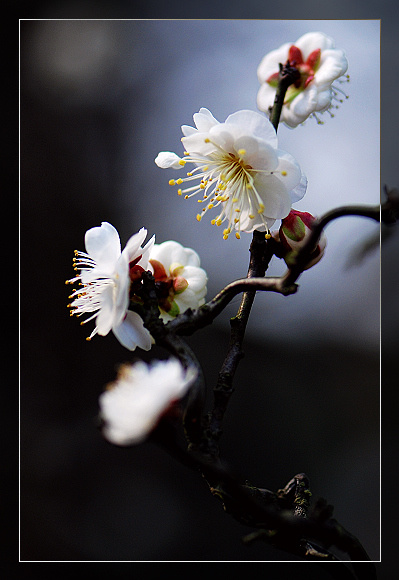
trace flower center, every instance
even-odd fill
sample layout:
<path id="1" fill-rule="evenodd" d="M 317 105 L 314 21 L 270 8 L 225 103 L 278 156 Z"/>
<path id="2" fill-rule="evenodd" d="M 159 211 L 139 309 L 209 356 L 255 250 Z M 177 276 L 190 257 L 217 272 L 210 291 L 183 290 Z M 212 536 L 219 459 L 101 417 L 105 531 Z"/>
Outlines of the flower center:
<path id="1" fill-rule="evenodd" d="M 226 151 L 216 143 L 207 138 L 204 142 L 213 144 L 216 150 L 206 156 L 193 153 L 185 152 L 186 158 L 179 162 L 183 166 L 188 162 L 196 165 L 195 169 L 187 173 L 187 177 L 169 181 L 170 186 L 179 185 L 185 182 L 198 182 L 193 186 L 178 190 L 178 195 L 184 195 L 184 199 L 188 199 L 201 193 L 201 198 L 197 200 L 203 207 L 196 217 L 197 221 L 201 221 L 202 217 L 210 210 L 217 207 L 221 208 L 220 213 L 210 223 L 219 226 L 227 220 L 229 225 L 223 231 L 223 238 L 228 239 L 233 227 L 237 230 L 235 238 L 240 239 L 240 228 L 241 216 L 245 209 L 245 216 L 252 220 L 259 214 L 266 231 L 266 238 L 271 236 L 264 216 L 265 206 L 256 188 L 254 178 L 257 173 L 265 173 L 271 175 L 278 172 L 267 170 L 255 169 L 245 161 L 246 149 L 241 149 L 234 153 Z M 280 175 L 286 175 L 285 171 L 280 171 Z"/>
<path id="2" fill-rule="evenodd" d="M 83 252 L 75 251 L 75 256 L 73 259 L 73 266 L 75 271 L 81 270 L 81 274 L 71 279 L 66 281 L 66 284 L 72 284 L 77 283 L 81 288 L 75 289 L 69 297 L 72 301 L 68 306 L 70 309 L 70 315 L 79 317 L 88 313 L 92 313 L 91 316 L 80 322 L 81 326 L 96 317 L 102 305 L 102 296 L 107 287 L 111 286 L 114 288 L 116 284 L 115 280 L 109 277 L 102 277 L 96 278 L 89 282 L 82 283 L 82 272 L 92 270 L 96 265 L 95 261 Z M 97 332 L 97 326 L 86 340 L 90 340 Z"/>
<path id="3" fill-rule="evenodd" d="M 149 260 L 153 268 L 157 295 L 159 307 L 164 311 L 175 317 L 180 311 L 178 306 L 175 301 L 175 296 L 184 291 L 188 286 L 187 280 L 179 274 L 185 268 L 181 264 L 173 263 L 169 269 L 169 273 L 167 273 L 162 263 L 154 259 Z"/>
<path id="4" fill-rule="evenodd" d="M 299 71 L 300 75 L 297 81 L 288 88 L 284 104 L 289 105 L 295 98 L 299 94 L 307 88 L 309 84 L 313 81 L 320 64 L 321 49 L 314 50 L 308 57 L 306 61 L 303 60 L 303 56 L 301 50 L 293 44 L 288 51 L 288 61 L 290 66 L 295 68 Z M 279 79 L 279 72 L 275 72 L 265 81 L 273 87 L 277 87 Z"/>

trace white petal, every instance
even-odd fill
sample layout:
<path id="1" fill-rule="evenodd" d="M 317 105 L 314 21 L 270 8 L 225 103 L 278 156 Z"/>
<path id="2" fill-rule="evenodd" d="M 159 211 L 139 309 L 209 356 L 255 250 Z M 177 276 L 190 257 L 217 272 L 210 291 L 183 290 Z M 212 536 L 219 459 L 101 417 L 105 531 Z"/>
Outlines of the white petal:
<path id="1" fill-rule="evenodd" d="M 128 349 L 133 351 L 137 346 L 146 351 L 150 350 L 152 343 L 152 338 L 150 333 L 144 326 L 143 320 L 141 318 L 138 314 L 132 311 L 128 310 L 125 318 L 122 323 L 112 329 L 119 342 Z"/>
<path id="2" fill-rule="evenodd" d="M 209 133 L 209 137 L 213 143 L 217 145 L 225 151 L 230 153 L 234 152 L 234 139 L 235 141 L 234 132 L 231 126 L 227 126 L 223 123 L 212 127 Z"/>
<path id="3" fill-rule="evenodd" d="M 278 158 L 276 149 L 268 143 L 262 140 L 257 140 L 258 147 L 255 151 L 255 146 L 250 142 L 255 140 L 252 138 L 242 138 L 236 141 L 236 147 L 238 144 L 242 145 L 242 149 L 246 150 L 244 157 L 245 162 L 249 164 L 253 169 L 271 171 L 275 170 L 278 166 Z"/>
<path id="4" fill-rule="evenodd" d="M 306 176 L 303 172 L 299 183 L 295 188 L 290 191 L 290 194 L 291 202 L 294 203 L 298 201 L 303 198 L 305 194 L 307 189 L 307 185 L 308 181 Z"/>
<path id="5" fill-rule="evenodd" d="M 138 265 L 139 265 L 146 270 L 149 268 L 149 261 L 153 246 L 154 246 L 155 242 L 155 236 L 154 234 L 142 249 L 142 257 L 138 263 Z"/>
<path id="6" fill-rule="evenodd" d="M 257 174 L 254 182 L 256 189 L 264 204 L 265 208 L 263 215 L 274 219 L 280 219 L 287 216 L 291 208 L 291 201 L 289 192 L 282 181 L 273 175 L 267 175 Z"/>
<path id="7" fill-rule="evenodd" d="M 203 132 L 207 132 L 215 125 L 220 123 L 214 118 L 212 114 L 209 110 L 205 108 L 201 108 L 199 112 L 193 115 L 193 119 L 198 131 Z"/>
<path id="8" fill-rule="evenodd" d="M 117 265 L 117 270 L 115 275 L 116 279 L 116 286 L 114 290 L 113 300 L 114 300 L 114 315 L 112 327 L 119 325 L 124 318 L 128 307 L 130 282 L 129 271 L 128 258 L 126 253 L 123 251 Z"/>
<path id="9" fill-rule="evenodd" d="M 258 67 L 257 71 L 258 79 L 261 84 L 265 82 L 272 74 L 279 71 L 279 63 L 283 64 L 287 61 L 289 48 L 293 43 L 284 43 L 281 47 L 270 52 L 265 55 L 262 59 Z"/>
<path id="10" fill-rule="evenodd" d="M 189 285 L 189 288 L 196 293 L 201 292 L 205 289 L 206 290 L 207 279 L 207 275 L 205 271 L 201 268 L 193 266 L 186 266 L 182 271 L 181 275 L 185 278 Z"/>
<path id="11" fill-rule="evenodd" d="M 217 150 L 216 148 L 212 143 L 208 143 L 204 140 L 208 138 L 208 133 L 196 132 L 190 135 L 189 135 L 182 138 L 182 143 L 188 153 L 196 153 L 202 156 L 206 156 Z"/>
<path id="12" fill-rule="evenodd" d="M 110 284 L 104 288 L 101 295 L 101 305 L 100 309 L 96 318 L 96 323 L 99 335 L 104 336 L 108 334 L 114 324 L 115 314 L 114 296 L 113 295 L 114 290 L 112 284 Z"/>
<path id="13" fill-rule="evenodd" d="M 173 263 L 178 263 L 184 266 L 199 266 L 200 262 L 200 259 L 197 253 L 191 248 L 186 248 L 177 242 L 172 240 L 168 240 L 160 244 L 155 244 L 151 252 L 150 259 L 154 259 L 162 263 L 167 271 Z"/>
<path id="14" fill-rule="evenodd" d="M 249 110 L 241 110 L 228 116 L 225 123 L 230 131 L 234 130 L 234 135 L 236 139 L 243 135 L 253 135 L 266 141 L 272 146 L 277 147 L 277 138 L 275 130 L 270 121 L 263 115 L 257 112 Z"/>
<path id="15" fill-rule="evenodd" d="M 288 153 L 283 151 L 277 150 L 276 152 L 278 156 L 278 166 L 276 171 L 276 174 L 288 191 L 296 187 L 299 183 L 301 179 L 301 170 L 298 164 L 294 158 Z M 279 176 L 277 172 L 286 172 L 286 175 Z"/>
<path id="16" fill-rule="evenodd" d="M 164 151 L 159 153 L 155 159 L 157 166 L 163 169 L 169 168 L 178 169 L 182 169 L 182 165 L 180 163 L 181 159 L 178 155 L 173 152 Z"/>
<path id="17" fill-rule="evenodd" d="M 177 304 L 179 308 L 181 313 L 185 312 L 189 308 L 196 309 L 198 306 L 198 299 L 194 291 L 193 291 L 188 287 L 185 291 L 180 294 L 176 295 L 174 299 Z"/>
<path id="18" fill-rule="evenodd" d="M 266 82 L 260 86 L 257 96 L 257 105 L 260 110 L 268 114 L 270 108 L 273 106 L 274 101 L 276 93 L 276 89 L 272 87 Z"/>
<path id="19" fill-rule="evenodd" d="M 293 44 L 301 50 L 304 61 L 306 61 L 309 55 L 314 51 L 318 49 L 322 51 L 334 48 L 335 44 L 333 39 L 320 32 L 312 32 L 304 34 Z"/>
<path id="20" fill-rule="evenodd" d="M 133 260 L 142 254 L 142 250 L 141 246 L 145 239 L 147 235 L 147 231 L 145 228 L 141 228 L 138 232 L 130 237 L 123 251 L 127 256 L 129 262 Z"/>
<path id="21" fill-rule="evenodd" d="M 112 272 L 116 262 L 118 259 L 121 253 L 120 239 L 117 231 L 112 225 L 107 222 L 102 222 L 101 226 L 92 228 L 86 232 L 85 239 L 85 245 L 87 253 L 96 261 L 96 266 L 100 269 L 106 272 Z"/>
<path id="22" fill-rule="evenodd" d="M 327 50 L 321 53 L 321 57 L 320 66 L 315 75 L 314 81 L 316 85 L 321 85 L 331 83 L 345 73 L 348 67 L 348 63 L 345 54 L 342 50 Z"/>

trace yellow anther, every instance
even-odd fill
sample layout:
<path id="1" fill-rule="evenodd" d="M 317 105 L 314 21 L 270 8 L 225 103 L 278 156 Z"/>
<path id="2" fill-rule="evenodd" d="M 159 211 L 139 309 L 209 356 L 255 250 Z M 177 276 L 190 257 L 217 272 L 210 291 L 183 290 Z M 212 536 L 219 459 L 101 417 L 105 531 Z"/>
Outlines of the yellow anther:
<path id="1" fill-rule="evenodd" d="M 199 214 L 197 214 L 196 218 L 198 222 L 200 222 L 202 218 L 203 217 Z"/>
<path id="2" fill-rule="evenodd" d="M 287 174 L 287 171 L 283 170 L 282 172 L 281 170 L 281 175 L 284 176 L 288 175 Z"/>
<path id="3" fill-rule="evenodd" d="M 211 225 L 215 225 L 216 221 L 214 218 L 212 221 L 211 219 Z"/>
<path id="4" fill-rule="evenodd" d="M 201 188 L 199 189 L 205 189 L 205 184 L 203 183 L 201 183 L 199 187 Z"/>
<path id="5" fill-rule="evenodd" d="M 189 197 L 190 196 L 186 195 L 185 194 L 184 199 L 188 199 Z"/>
<path id="6" fill-rule="evenodd" d="M 176 180 L 173 179 L 169 180 L 169 185 L 173 186 L 174 184 L 175 186 L 175 181 Z"/>
<path id="7" fill-rule="evenodd" d="M 205 138 L 204 141 L 205 143 L 209 143 L 210 141 L 210 139 L 209 138 Z"/>
<path id="8" fill-rule="evenodd" d="M 256 217 L 252 214 L 248 214 L 250 215 L 248 216 L 250 219 L 254 219 Z"/>
<path id="9" fill-rule="evenodd" d="M 187 176 L 191 177 L 193 175 L 192 172 L 187 172 Z"/>
<path id="10" fill-rule="evenodd" d="M 231 229 L 230 228 L 226 228 L 223 232 L 224 235 L 229 235 L 227 234 L 231 233 Z"/>
<path id="11" fill-rule="evenodd" d="M 184 150 L 184 155 L 188 156 L 189 154 L 189 152 L 185 151 Z"/>
<path id="12" fill-rule="evenodd" d="M 91 341 L 91 337 L 86 337 L 86 341 Z"/>
<path id="13" fill-rule="evenodd" d="M 203 171 L 208 171 L 209 170 L 209 166 L 205 166 L 201 169 L 203 169 Z"/>
<path id="14" fill-rule="evenodd" d="M 238 239 L 240 239 L 240 234 L 237 232 L 236 231 L 235 237 Z"/>
<path id="15" fill-rule="evenodd" d="M 258 214 L 262 214 L 265 208 L 264 204 L 261 204 L 259 205 Z"/>
<path id="16" fill-rule="evenodd" d="M 235 212 L 239 213 L 241 211 L 238 207 L 237 209 L 236 207 Z"/>
<path id="17" fill-rule="evenodd" d="M 235 225 L 236 224 L 241 220 L 239 218 L 235 218 L 234 221 Z"/>
<path id="18" fill-rule="evenodd" d="M 228 239 L 228 235 L 223 235 L 223 239 L 226 240 Z"/>
<path id="19" fill-rule="evenodd" d="M 240 156 L 244 156 L 246 154 L 246 150 L 244 149 L 240 149 L 239 148 L 238 153 Z"/>
<path id="20" fill-rule="evenodd" d="M 247 182 L 246 184 L 246 188 L 248 189 L 252 189 L 253 187 L 252 183 L 251 182 Z"/>
<path id="21" fill-rule="evenodd" d="M 265 234 L 265 239 L 270 239 L 272 237 L 270 233 L 271 232 L 269 232 Z"/>
<path id="22" fill-rule="evenodd" d="M 222 220 L 221 219 L 217 219 L 216 221 L 216 225 L 219 226 L 222 224 Z"/>
<path id="23" fill-rule="evenodd" d="M 211 203 L 207 205 L 208 209 L 211 209 L 215 206 L 213 205 L 215 204 Z"/>
<path id="24" fill-rule="evenodd" d="M 179 185 L 184 182 L 183 181 L 180 177 L 179 179 L 177 179 L 176 183 Z"/>
<path id="25" fill-rule="evenodd" d="M 182 190 L 180 189 L 178 189 L 177 193 L 179 194 L 177 195 L 182 195 Z"/>
<path id="26" fill-rule="evenodd" d="M 186 160 L 182 159 L 179 160 L 179 165 L 184 166 L 185 166 L 186 162 Z"/>
<path id="27" fill-rule="evenodd" d="M 235 203 L 239 201 L 238 198 L 233 198 L 232 201 L 232 203 Z"/>
<path id="28" fill-rule="evenodd" d="M 202 203 L 203 201 L 203 199 L 198 199 L 197 201 L 198 203 Z"/>

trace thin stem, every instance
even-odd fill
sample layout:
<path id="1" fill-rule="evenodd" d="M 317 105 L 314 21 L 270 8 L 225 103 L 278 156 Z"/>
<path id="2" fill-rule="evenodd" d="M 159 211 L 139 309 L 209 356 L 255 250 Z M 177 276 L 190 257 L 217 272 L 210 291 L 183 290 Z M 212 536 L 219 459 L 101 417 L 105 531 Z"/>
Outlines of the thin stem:
<path id="1" fill-rule="evenodd" d="M 295 293 L 298 288 L 296 284 L 290 286 L 284 285 L 282 277 L 255 277 L 235 280 L 222 289 L 214 298 L 196 310 L 188 310 L 166 324 L 168 330 L 177 334 L 187 336 L 204 327 L 212 323 L 214 319 L 218 316 L 237 294 L 244 292 L 268 291 L 272 292 L 279 293 L 285 296 Z M 242 303 L 240 309 L 246 311 Z"/>
<path id="2" fill-rule="evenodd" d="M 347 216 L 354 216 L 367 217 L 379 222 L 382 211 L 388 212 L 388 208 L 384 206 L 360 206 L 354 205 L 352 206 L 343 206 L 329 211 L 315 221 L 312 226 L 312 233 L 298 252 L 294 263 L 287 271 L 282 280 L 283 284 L 289 286 L 293 285 L 304 270 L 310 255 L 315 248 L 326 226 L 332 221 L 340 217 Z"/>
<path id="3" fill-rule="evenodd" d="M 231 319 L 231 335 L 227 354 L 220 370 L 217 383 L 214 389 L 214 405 L 209 417 L 208 439 L 209 451 L 214 457 L 219 455 L 218 441 L 222 433 L 222 421 L 233 391 L 233 380 L 239 362 L 243 356 L 242 346 L 248 320 L 256 292 L 253 290 L 244 292 L 236 317 Z M 250 261 L 247 275 L 247 279 L 263 277 L 273 254 L 268 246 L 264 234 L 258 231 L 254 231 L 250 251 Z"/>

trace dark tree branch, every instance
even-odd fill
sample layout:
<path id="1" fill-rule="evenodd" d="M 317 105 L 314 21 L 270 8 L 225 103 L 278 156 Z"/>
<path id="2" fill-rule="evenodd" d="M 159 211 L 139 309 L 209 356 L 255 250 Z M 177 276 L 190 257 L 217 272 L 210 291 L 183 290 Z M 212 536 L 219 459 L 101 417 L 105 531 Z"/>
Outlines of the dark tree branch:
<path id="1" fill-rule="evenodd" d="M 281 113 L 285 98 L 286 92 L 290 85 L 297 81 L 300 77 L 300 73 L 297 68 L 290 66 L 289 60 L 283 65 L 279 63 L 279 79 L 275 97 L 273 106 L 270 112 L 270 120 L 277 133 L 278 126 L 280 121 Z"/>
<path id="2" fill-rule="evenodd" d="M 203 473 L 213 494 L 222 501 L 226 512 L 242 523 L 258 530 L 246 540 L 262 539 L 286 551 L 299 556 L 306 560 L 316 560 L 337 559 L 328 550 L 333 546 L 348 554 L 351 560 L 360 561 L 363 565 L 357 564 L 356 579 L 376 579 L 375 568 L 366 552 L 358 540 L 331 517 L 331 506 L 327 506 L 323 500 L 317 502 L 313 510 L 306 510 L 306 517 L 295 509 L 298 505 L 297 499 L 303 495 L 300 484 L 304 483 L 303 489 L 308 489 L 307 477 L 302 474 L 297 475 L 281 490 L 275 494 L 266 490 L 257 490 L 261 493 L 254 493 L 255 488 L 241 485 L 238 480 L 217 457 L 200 453 L 192 448 L 190 452 L 185 451 L 178 445 L 173 425 L 163 422 L 153 431 L 152 439 L 176 459 L 188 467 Z M 292 509 L 287 509 L 286 500 L 291 496 Z"/>

